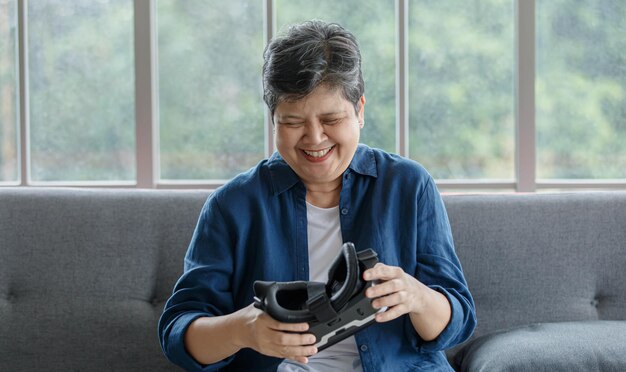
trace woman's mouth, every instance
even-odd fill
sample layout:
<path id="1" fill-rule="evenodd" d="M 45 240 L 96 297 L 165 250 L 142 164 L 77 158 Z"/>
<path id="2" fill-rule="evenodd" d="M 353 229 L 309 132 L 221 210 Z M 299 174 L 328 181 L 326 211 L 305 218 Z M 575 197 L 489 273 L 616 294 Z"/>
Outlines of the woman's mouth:
<path id="1" fill-rule="evenodd" d="M 317 150 L 302 150 L 306 159 L 310 161 L 315 162 L 319 162 L 323 161 L 328 158 L 333 151 L 335 147 L 336 146 L 332 146 L 325 149 Z"/>

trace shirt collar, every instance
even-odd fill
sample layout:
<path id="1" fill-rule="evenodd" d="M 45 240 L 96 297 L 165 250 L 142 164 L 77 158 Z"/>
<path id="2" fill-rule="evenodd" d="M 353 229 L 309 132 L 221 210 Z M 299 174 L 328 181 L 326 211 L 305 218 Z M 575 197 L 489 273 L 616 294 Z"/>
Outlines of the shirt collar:
<path id="1" fill-rule="evenodd" d="M 348 169 L 362 175 L 369 176 L 376 178 L 377 176 L 377 166 L 373 149 L 363 144 L 359 144 L 356 151 L 354 156 Z"/>
<path id="2" fill-rule="evenodd" d="M 275 196 L 289 189 L 301 181 L 292 168 L 287 164 L 279 153 L 275 151 L 268 160 L 268 166 L 274 194 Z M 377 177 L 377 168 L 373 150 L 369 147 L 363 144 L 359 144 L 347 171 L 351 171 L 366 176 Z"/>

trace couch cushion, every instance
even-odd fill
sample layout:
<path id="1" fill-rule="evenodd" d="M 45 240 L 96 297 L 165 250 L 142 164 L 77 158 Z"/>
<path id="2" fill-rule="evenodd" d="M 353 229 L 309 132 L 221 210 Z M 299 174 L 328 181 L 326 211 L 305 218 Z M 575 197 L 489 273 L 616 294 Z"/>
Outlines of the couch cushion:
<path id="1" fill-rule="evenodd" d="M 626 226 L 626 191 L 546 194 L 448 195 L 445 200 L 452 227 L 456 249 L 464 270 L 469 287 L 476 303 L 478 323 L 475 335 L 479 336 L 503 329 L 537 323 L 603 320 L 626 320 Z"/>
<path id="2" fill-rule="evenodd" d="M 587 321 L 585 322 L 572 322 L 537 324 L 489 334 L 475 339 L 467 344 L 455 355 L 454 362 L 457 370 L 464 371 L 606 371 L 626 371 L 626 321 Z"/>
<path id="3" fill-rule="evenodd" d="M 0 371 L 163 371 L 179 370 L 162 355 L 157 336 L 157 323 L 165 302 L 183 268 L 183 258 L 201 208 L 208 195 L 207 191 L 109 190 L 22 188 L 0 190 Z"/>

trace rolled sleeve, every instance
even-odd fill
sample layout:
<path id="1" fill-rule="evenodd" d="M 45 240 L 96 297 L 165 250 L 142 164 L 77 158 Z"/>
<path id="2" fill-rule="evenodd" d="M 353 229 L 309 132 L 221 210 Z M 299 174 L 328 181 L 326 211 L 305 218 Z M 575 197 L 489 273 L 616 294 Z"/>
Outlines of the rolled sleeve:
<path id="1" fill-rule="evenodd" d="M 438 286 L 431 286 L 429 287 L 445 295 L 451 307 L 451 317 L 449 323 L 439 335 L 438 337 L 431 341 L 425 342 L 418 337 L 416 346 L 420 352 L 431 352 L 445 350 L 454 346 L 467 339 L 471 334 L 474 327 L 470 324 L 469 328 L 467 323 L 471 323 L 471 319 L 467 319 L 472 317 L 473 312 L 468 310 L 466 305 L 462 304 L 456 296 L 451 294 L 450 291 Z M 411 323 L 410 325 L 414 334 L 416 333 Z M 471 331 L 467 332 L 468 329 Z"/>
<path id="2" fill-rule="evenodd" d="M 430 288 L 439 292 L 447 297 L 451 310 L 451 317 L 448 324 L 436 339 L 427 342 L 422 340 L 413 327 L 410 321 L 406 322 L 417 349 L 422 352 L 440 351 L 453 347 L 469 338 L 472 334 L 476 325 L 475 306 L 459 261 L 454 249 L 452 234 L 445 207 L 432 178 L 430 178 L 418 202 L 417 233 L 418 237 L 417 252 L 417 263 L 415 277 Z"/>
<path id="3" fill-rule="evenodd" d="M 234 311 L 234 307 L 231 289 L 232 261 L 231 251 L 229 245 L 229 235 L 216 198 L 212 197 L 206 203 L 201 214 L 185 258 L 185 265 L 183 274 L 176 284 L 173 292 L 167 303 L 159 321 L 159 335 L 163 352 L 168 359 L 186 370 L 193 371 L 209 371 L 218 370 L 232 361 L 232 356 L 217 363 L 205 366 L 198 363 L 186 350 L 184 340 L 185 334 L 190 324 L 199 317 L 224 315 Z"/>
<path id="4" fill-rule="evenodd" d="M 169 333 L 162 346 L 168 359 L 174 362 L 187 371 L 215 371 L 219 370 L 231 362 L 233 356 L 216 363 L 208 365 L 199 364 L 187 351 L 184 345 L 184 339 L 186 331 L 189 326 L 194 320 L 207 315 L 206 313 L 192 312 L 188 312 L 179 316 L 177 319 L 170 323 Z"/>
<path id="5" fill-rule="evenodd" d="M 406 323 L 405 330 L 414 347 L 421 352 L 441 351 L 452 347 L 468 339 L 472 334 L 476 325 L 476 321 L 474 303 L 461 271 L 458 267 L 448 260 L 434 256 L 426 256 L 419 259 L 420 274 L 418 279 L 426 284 L 430 288 L 439 292 L 446 296 L 451 308 L 451 320 L 437 338 L 431 341 L 424 341 L 418 335 L 408 317 Z"/>

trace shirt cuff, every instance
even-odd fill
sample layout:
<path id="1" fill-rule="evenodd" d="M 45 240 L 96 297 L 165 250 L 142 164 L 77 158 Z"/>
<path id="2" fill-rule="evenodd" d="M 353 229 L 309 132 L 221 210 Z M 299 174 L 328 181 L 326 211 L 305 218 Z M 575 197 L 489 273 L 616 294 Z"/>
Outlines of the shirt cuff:
<path id="1" fill-rule="evenodd" d="M 187 329 L 191 323 L 199 317 L 208 316 L 208 314 L 204 313 L 193 312 L 191 313 L 186 313 L 178 317 L 173 324 L 169 335 L 166 353 L 169 360 L 188 371 L 216 371 L 226 366 L 235 356 L 231 356 L 219 362 L 208 365 L 203 365 L 197 362 L 186 350 L 184 342 L 184 337 Z"/>
<path id="2" fill-rule="evenodd" d="M 441 351 L 452 347 L 459 343 L 459 334 L 464 330 L 465 316 L 463 306 L 457 298 L 441 287 L 437 286 L 429 286 L 430 288 L 439 292 L 445 295 L 449 302 L 451 307 L 451 317 L 449 323 L 439 335 L 438 337 L 431 341 L 424 341 L 419 337 L 408 316 L 406 321 L 407 327 L 406 331 L 410 333 L 409 339 L 414 340 L 413 345 L 421 352 L 432 352 Z"/>

